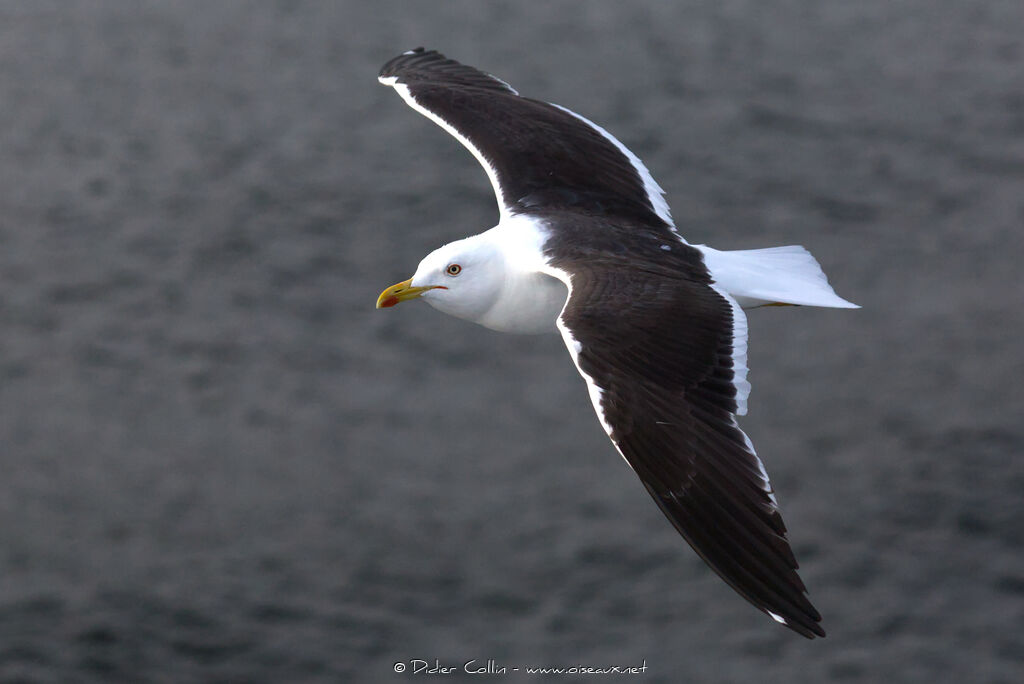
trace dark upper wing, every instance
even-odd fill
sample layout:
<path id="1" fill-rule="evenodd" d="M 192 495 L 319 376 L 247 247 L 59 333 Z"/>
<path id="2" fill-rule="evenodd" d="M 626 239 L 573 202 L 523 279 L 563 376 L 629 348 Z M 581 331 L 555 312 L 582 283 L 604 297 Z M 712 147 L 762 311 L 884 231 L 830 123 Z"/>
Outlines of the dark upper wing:
<path id="1" fill-rule="evenodd" d="M 670 229 L 671 218 L 661 190 L 639 159 L 603 129 L 562 107 L 519 96 L 505 81 L 447 58 L 437 52 L 419 48 L 392 59 L 381 69 L 379 81 L 394 87 L 410 106 L 445 128 L 475 155 L 489 175 L 503 216 L 539 209 L 566 209 L 603 214 Z"/>
<path id="2" fill-rule="evenodd" d="M 733 366 L 745 368 L 745 321 L 733 322 L 744 313 L 702 278 L 699 264 L 680 263 L 676 272 L 690 277 L 668 277 L 656 267 L 642 270 L 627 264 L 558 261 L 554 263 L 571 275 L 570 295 L 559 322 L 565 340 L 591 390 L 591 398 L 609 436 L 671 522 L 695 550 L 734 589 L 760 609 L 805 637 L 824 636 L 819 615 L 807 598 L 768 479 L 761 463 L 735 419 L 738 395 Z"/>

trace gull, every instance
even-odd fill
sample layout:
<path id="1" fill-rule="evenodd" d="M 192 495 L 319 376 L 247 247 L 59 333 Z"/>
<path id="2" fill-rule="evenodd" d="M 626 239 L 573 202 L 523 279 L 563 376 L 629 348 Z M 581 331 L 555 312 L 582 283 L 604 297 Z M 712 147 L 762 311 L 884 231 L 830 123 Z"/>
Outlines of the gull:
<path id="1" fill-rule="evenodd" d="M 747 411 L 747 308 L 786 305 L 858 308 L 835 293 L 814 257 L 801 246 L 725 251 L 688 243 L 677 231 L 661 188 L 641 161 L 605 129 L 564 107 L 522 96 L 504 80 L 419 47 L 388 61 L 378 79 L 395 90 L 409 106 L 446 130 L 473 154 L 488 176 L 496 196 L 500 221 L 489 230 L 442 246 L 422 259 L 412 277 L 383 290 L 377 302 L 378 309 L 419 298 L 441 311 L 503 332 L 559 332 L 582 378 L 602 428 L 670 522 L 696 552 L 735 591 L 779 623 L 808 638 L 824 637 L 820 614 L 809 601 L 766 470 L 736 418 Z"/>

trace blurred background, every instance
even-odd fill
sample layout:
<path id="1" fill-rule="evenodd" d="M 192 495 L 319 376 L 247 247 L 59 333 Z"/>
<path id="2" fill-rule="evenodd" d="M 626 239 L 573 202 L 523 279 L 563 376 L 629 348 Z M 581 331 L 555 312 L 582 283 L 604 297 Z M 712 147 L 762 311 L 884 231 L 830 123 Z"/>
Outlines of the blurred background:
<path id="1" fill-rule="evenodd" d="M 1024 670 L 1024 412 L 1020 259 L 1024 256 L 1024 11 L 1021 2 L 691 2 L 463 2 L 5 2 L 0 5 L 0 682 L 319 682 L 400 680 L 394 662 L 496 660 L 496 666 L 648 666 L 644 681 L 1018 682 Z M 839 294 L 864 306 L 862 310 L 771 309 L 751 312 L 751 413 L 742 422 L 770 471 L 813 602 L 823 614 L 828 639 L 806 642 L 753 609 L 707 569 L 669 525 L 603 435 L 559 336 L 503 336 L 416 305 L 374 311 L 378 291 L 411 275 L 419 259 L 441 243 L 489 228 L 498 216 L 487 179 L 467 151 L 375 81 L 385 60 L 420 44 L 497 74 L 527 95 L 563 104 L 606 127 L 640 156 L 665 189 L 685 238 L 728 250 L 802 243 L 817 256 Z"/>

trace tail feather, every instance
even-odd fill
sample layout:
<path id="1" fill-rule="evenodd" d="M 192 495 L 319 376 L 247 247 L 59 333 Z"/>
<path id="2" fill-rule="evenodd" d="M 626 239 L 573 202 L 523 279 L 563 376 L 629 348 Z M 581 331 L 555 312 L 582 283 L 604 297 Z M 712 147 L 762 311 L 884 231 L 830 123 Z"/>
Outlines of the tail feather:
<path id="1" fill-rule="evenodd" d="M 859 306 L 840 297 L 834 292 L 816 259 L 804 247 L 796 245 L 750 250 L 721 251 L 702 245 L 695 246 L 703 252 L 705 263 L 716 283 L 735 298 L 744 309 L 768 305 L 800 305 L 841 308 L 859 308 Z"/>

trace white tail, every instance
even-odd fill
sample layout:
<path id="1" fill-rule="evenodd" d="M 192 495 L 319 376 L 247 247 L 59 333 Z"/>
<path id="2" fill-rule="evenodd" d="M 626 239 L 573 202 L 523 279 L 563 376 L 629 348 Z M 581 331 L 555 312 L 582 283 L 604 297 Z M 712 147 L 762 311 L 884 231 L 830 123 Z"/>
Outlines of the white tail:
<path id="1" fill-rule="evenodd" d="M 716 284 L 733 296 L 744 309 L 773 304 L 789 304 L 841 308 L 859 308 L 859 306 L 840 297 L 834 292 L 816 259 L 804 247 L 796 245 L 750 250 L 721 251 L 702 245 L 694 245 L 703 252 L 705 262 Z"/>

